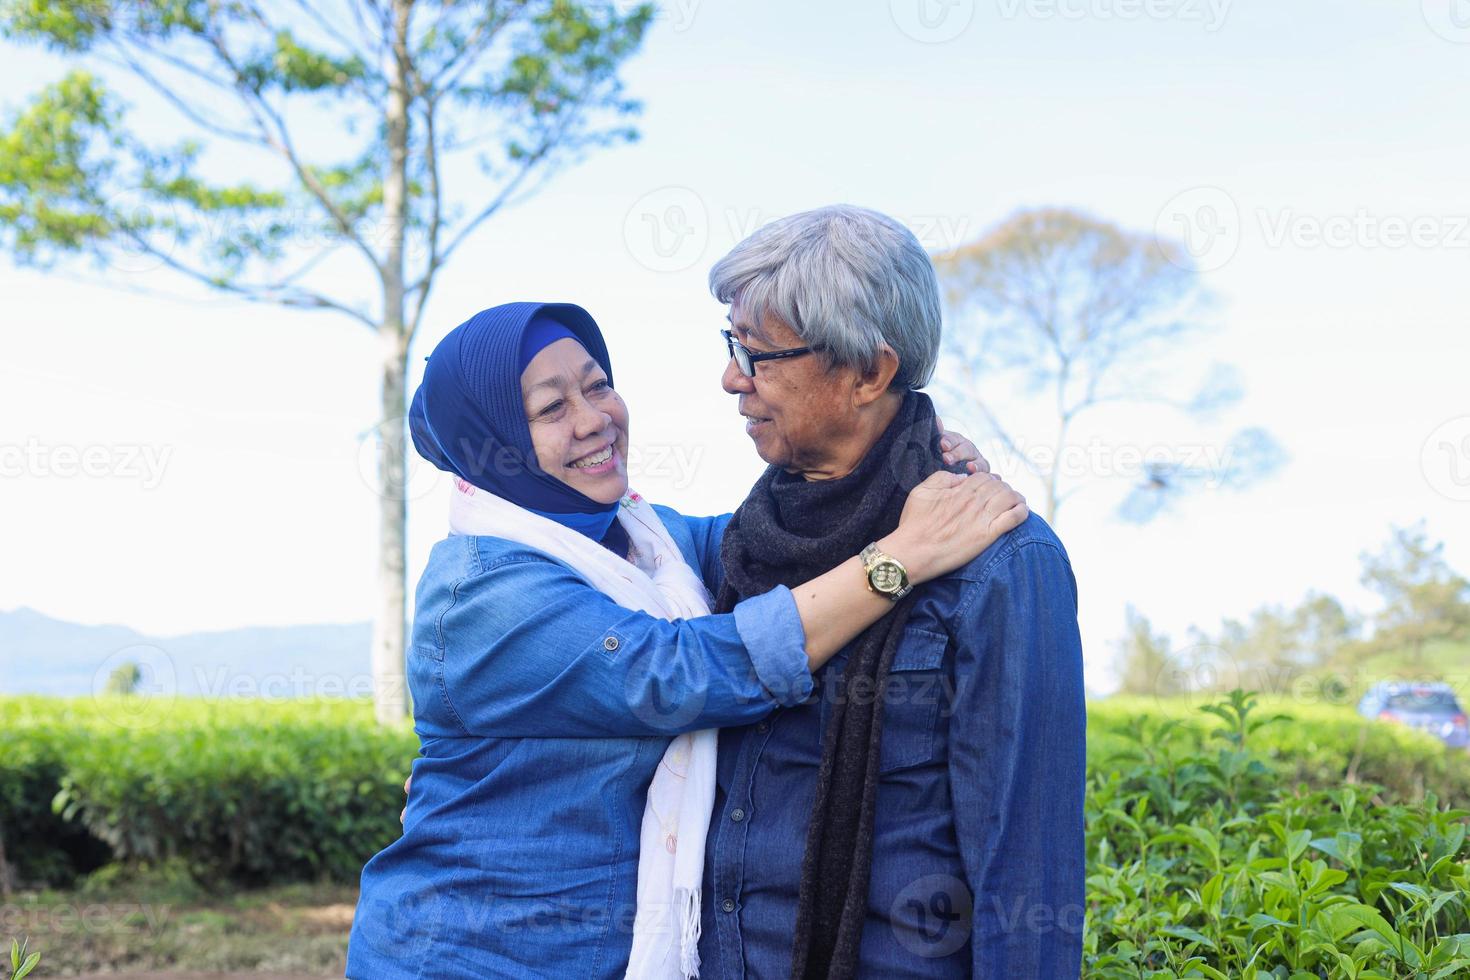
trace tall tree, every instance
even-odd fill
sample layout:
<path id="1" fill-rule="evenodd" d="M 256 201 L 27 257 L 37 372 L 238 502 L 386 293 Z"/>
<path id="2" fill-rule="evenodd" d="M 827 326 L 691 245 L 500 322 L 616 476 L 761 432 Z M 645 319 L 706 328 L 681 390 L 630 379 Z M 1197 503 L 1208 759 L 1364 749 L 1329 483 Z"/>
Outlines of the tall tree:
<path id="1" fill-rule="evenodd" d="M 1171 657 L 1171 648 L 1169 636 L 1154 632 L 1149 619 L 1130 604 L 1126 610 L 1126 635 L 1119 643 L 1117 660 L 1120 679 L 1120 692 L 1125 694 L 1169 697 L 1187 693 L 1189 689 L 1188 680 L 1182 677 Z"/>
<path id="2" fill-rule="evenodd" d="M 1094 473 L 1064 474 L 1064 460 L 1081 455 L 1071 441 L 1078 420 L 1105 406 L 1123 403 L 1166 405 L 1190 415 L 1203 417 L 1240 399 L 1240 390 L 1230 369 L 1216 366 L 1192 400 L 1171 400 L 1148 370 L 1160 357 L 1171 353 L 1202 326 L 1200 314 L 1208 298 L 1184 246 L 1123 229 L 1074 210 L 1047 208 L 1018 212 L 972 243 L 934 258 L 950 311 L 944 383 L 959 410 L 965 403 L 976 407 L 1008 456 L 1043 483 L 1043 516 L 1054 523 L 1065 500 L 1092 483 L 1103 467 L 1083 465 Z M 1209 484 L 1239 486 L 1274 469 L 1282 462 L 1279 448 L 1262 429 L 1247 429 L 1237 433 L 1214 459 L 1143 458 L 1125 467 L 1121 453 L 1109 470 L 1133 471 L 1133 489 L 1118 511 L 1126 519 L 1144 522 L 1185 491 Z M 1050 444 L 1031 450 L 1015 437 L 995 405 L 995 379 L 1010 375 L 1028 395 L 1042 398 L 1056 420 Z"/>
<path id="3" fill-rule="evenodd" d="M 111 261 L 121 252 L 151 256 L 177 273 L 242 299 L 348 315 L 376 334 L 381 351 L 380 498 L 380 575 L 372 654 L 378 718 L 386 723 L 404 716 L 406 393 L 408 351 L 440 272 L 475 231 L 509 204 L 526 197 L 560 166 L 597 147 L 635 138 L 627 119 L 639 106 L 624 96 L 619 69 L 638 48 L 653 14 L 652 5 L 564 0 L 438 0 L 0 0 L 0 28 L 8 38 L 58 51 L 77 66 L 14 112 L 0 135 L 0 239 L 21 262 L 43 264 L 80 253 Z M 168 135 L 129 126 L 129 108 L 108 83 L 145 93 L 168 114 Z M 354 295 L 329 292 L 323 285 L 326 260 L 347 269 L 352 260 L 368 288 Z"/>
<path id="4" fill-rule="evenodd" d="M 1452 569 L 1443 556 L 1443 542 L 1431 543 L 1422 523 L 1409 528 L 1394 528 L 1390 542 L 1379 553 L 1362 555 L 1362 583 L 1380 595 L 1385 605 L 1374 619 L 1374 633 L 1363 649 L 1368 654 L 1395 651 L 1407 651 L 1409 668 L 1423 675 L 1428 669 L 1426 654 L 1428 644 L 1438 641 L 1470 641 L 1470 581 Z"/>
<path id="5" fill-rule="evenodd" d="M 1252 612 L 1247 620 L 1225 619 L 1217 637 L 1199 636 L 1200 642 L 1220 650 L 1251 689 L 1269 693 L 1286 693 L 1297 678 L 1338 665 L 1345 650 L 1353 649 L 1359 622 L 1336 598 L 1311 591 L 1298 606 L 1291 608 L 1274 605 L 1263 606 Z M 1227 692 L 1236 682 L 1228 679 L 1219 693 Z"/>

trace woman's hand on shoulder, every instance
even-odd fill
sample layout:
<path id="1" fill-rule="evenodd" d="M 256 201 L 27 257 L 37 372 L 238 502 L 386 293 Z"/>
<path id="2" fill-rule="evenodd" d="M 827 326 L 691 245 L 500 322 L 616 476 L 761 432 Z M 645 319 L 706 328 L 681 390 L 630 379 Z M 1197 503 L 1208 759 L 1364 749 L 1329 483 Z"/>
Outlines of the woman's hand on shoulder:
<path id="1" fill-rule="evenodd" d="M 881 548 L 905 564 L 911 581 L 917 583 L 931 580 L 960 568 L 977 557 L 1004 534 L 1020 526 L 1031 514 L 1023 496 L 997 477 L 987 472 L 965 476 L 939 470 L 909 492 L 898 528 L 879 543 Z"/>
<path id="2" fill-rule="evenodd" d="M 941 419 L 936 416 L 936 423 L 940 436 L 940 446 L 946 466 L 958 463 L 965 463 L 968 474 L 990 473 L 991 468 L 989 463 L 980 453 L 976 445 L 967 437 L 961 433 L 951 430 L 947 431 Z"/>

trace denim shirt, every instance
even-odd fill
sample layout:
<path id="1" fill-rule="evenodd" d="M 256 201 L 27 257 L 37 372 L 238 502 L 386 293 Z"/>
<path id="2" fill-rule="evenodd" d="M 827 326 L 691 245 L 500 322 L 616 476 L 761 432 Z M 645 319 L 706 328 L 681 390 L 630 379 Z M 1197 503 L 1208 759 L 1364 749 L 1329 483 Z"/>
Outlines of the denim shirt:
<path id="1" fill-rule="evenodd" d="M 1085 706 L 1075 581 L 1063 546 L 1042 519 L 1033 515 L 965 568 L 924 586 L 896 653 L 884 713 L 870 892 L 860 954 L 860 977 L 973 977 L 988 980 L 1058 980 L 1079 977 L 1084 906 L 1084 824 Z M 844 669 L 846 650 L 818 672 L 811 701 L 720 735 L 717 801 L 707 846 L 700 947 L 702 980 L 787 978 L 808 823 L 835 672 Z"/>
<path id="2" fill-rule="evenodd" d="M 402 836 L 366 864 L 350 942 L 347 976 L 367 980 L 410 978 L 550 977 L 590 980 L 623 976 L 631 946 L 640 829 L 647 788 L 672 736 L 683 731 L 756 722 L 779 704 L 800 703 L 812 691 L 801 624 L 791 592 L 783 588 L 741 603 L 732 614 L 673 622 L 620 607 L 562 563 L 518 544 L 493 537 L 454 536 L 435 544 L 418 588 L 407 666 L 420 744 Z M 690 565 L 709 578 L 717 565 L 722 519 L 687 520 L 667 508 L 657 509 Z"/>

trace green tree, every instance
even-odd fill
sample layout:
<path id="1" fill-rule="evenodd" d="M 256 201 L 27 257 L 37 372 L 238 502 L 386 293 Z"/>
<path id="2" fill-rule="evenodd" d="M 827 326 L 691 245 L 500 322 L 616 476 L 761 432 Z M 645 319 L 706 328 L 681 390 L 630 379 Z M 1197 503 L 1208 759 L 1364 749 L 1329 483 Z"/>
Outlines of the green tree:
<path id="1" fill-rule="evenodd" d="M 1042 482 L 1041 514 L 1054 523 L 1065 500 L 1110 473 L 1127 473 L 1134 485 L 1118 511 L 1127 520 L 1145 522 L 1185 491 L 1211 485 L 1239 486 L 1270 473 L 1281 464 L 1283 453 L 1263 429 L 1242 429 L 1210 464 L 1186 454 L 1125 465 L 1122 453 L 1110 464 L 1088 458 L 1077 468 L 1064 462 L 1084 456 L 1072 442 L 1078 421 L 1119 403 L 1152 404 L 1202 418 L 1239 400 L 1241 392 L 1231 369 L 1216 365 L 1193 397 L 1182 401 L 1168 397 L 1152 369 L 1200 329 L 1209 298 L 1182 245 L 1126 230 L 1075 210 L 1047 208 L 1017 212 L 974 242 L 934 258 L 951 317 L 945 336 L 946 367 L 941 380 L 957 410 L 974 405 L 1010 459 Z M 1013 378 L 1024 396 L 1035 397 L 1056 420 L 1049 442 L 1027 448 L 1012 435 L 995 407 L 998 378 Z"/>
<path id="2" fill-rule="evenodd" d="M 1170 640 L 1168 636 L 1154 632 L 1149 619 L 1129 604 L 1126 611 L 1126 632 L 1119 649 L 1121 693 L 1135 695 L 1153 695 L 1165 697 L 1187 693 L 1188 689 L 1173 667 L 1170 655 Z"/>
<path id="3" fill-rule="evenodd" d="M 106 683 L 106 692 L 115 695 L 130 695 L 135 693 L 142 678 L 142 671 L 139 665 L 133 662 L 128 662 L 117 667 L 110 674 Z"/>
<path id="4" fill-rule="evenodd" d="M 1470 641 L 1470 581 L 1449 567 L 1443 556 L 1443 543 L 1430 543 L 1422 522 L 1409 528 L 1395 528 L 1388 544 L 1376 554 L 1362 554 L 1362 583 L 1380 595 L 1385 605 L 1373 619 L 1374 632 L 1364 647 L 1365 654 L 1404 650 L 1408 654 L 1408 668 L 1422 674 L 1427 673 L 1426 646 L 1433 641 Z"/>
<path id="5" fill-rule="evenodd" d="M 1324 666 L 1331 662 L 1352 639 L 1356 628 L 1354 620 L 1336 598 L 1312 592 L 1297 607 L 1264 606 L 1252 612 L 1247 622 L 1225 619 L 1217 644 L 1234 658 L 1265 689 L 1280 693 L 1272 681 Z"/>
<path id="6" fill-rule="evenodd" d="M 490 0 L 479 2 L 380 0 L 0 0 L 0 28 L 8 38 L 58 51 L 74 67 L 12 114 L 0 135 L 0 239 L 19 261 L 44 265 L 67 255 L 89 254 L 106 263 L 126 254 L 150 257 L 177 273 L 240 299 L 342 314 L 374 332 L 381 351 L 379 592 L 372 651 L 379 719 L 386 722 L 404 716 L 406 393 L 408 352 L 439 273 L 472 234 L 509 204 L 525 197 L 559 167 L 596 148 L 635 137 L 627 119 L 639 106 L 623 94 L 619 68 L 638 49 L 653 12 L 652 5 L 564 0 Z M 168 131 L 129 125 L 129 108 L 108 82 L 143 92 L 169 115 Z M 347 295 L 329 292 L 322 284 L 325 269 L 358 269 L 364 289 Z"/>

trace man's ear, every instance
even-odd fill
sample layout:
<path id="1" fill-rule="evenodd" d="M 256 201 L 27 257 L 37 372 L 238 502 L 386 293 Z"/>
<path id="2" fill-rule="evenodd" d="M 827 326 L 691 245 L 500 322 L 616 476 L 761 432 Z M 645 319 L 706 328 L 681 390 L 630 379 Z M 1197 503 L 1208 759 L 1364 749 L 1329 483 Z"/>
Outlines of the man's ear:
<path id="1" fill-rule="evenodd" d="M 861 408 L 873 403 L 889 392 L 899 367 L 899 358 L 895 351 L 886 344 L 882 344 L 874 359 L 873 366 L 858 375 L 854 389 L 854 400 L 856 405 Z"/>

